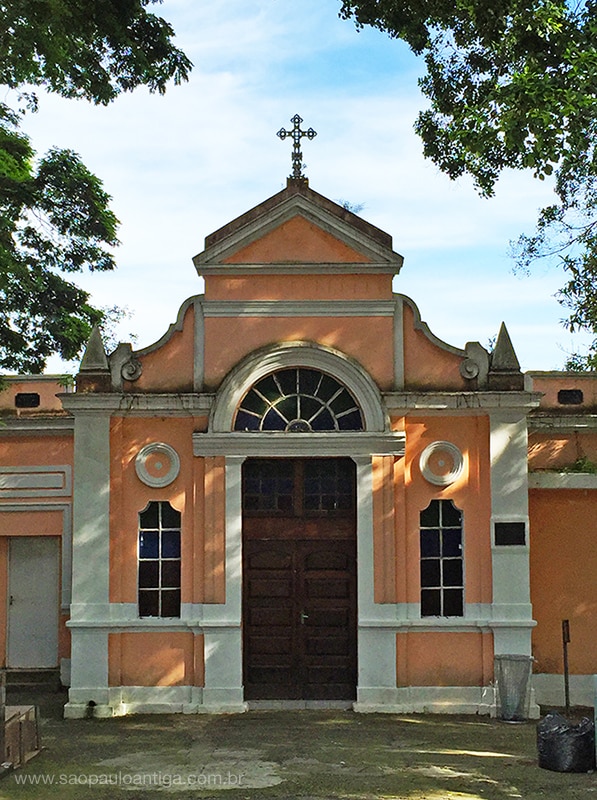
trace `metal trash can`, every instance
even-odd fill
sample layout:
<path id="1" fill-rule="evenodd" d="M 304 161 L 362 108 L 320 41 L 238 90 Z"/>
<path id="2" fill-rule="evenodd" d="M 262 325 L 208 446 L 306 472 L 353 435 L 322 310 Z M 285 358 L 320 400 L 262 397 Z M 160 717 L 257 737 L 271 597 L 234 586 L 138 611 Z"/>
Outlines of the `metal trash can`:
<path id="1" fill-rule="evenodd" d="M 494 657 L 494 671 L 498 694 L 497 699 L 497 716 L 506 721 L 517 722 L 529 719 L 530 695 L 530 682 L 533 658 L 529 656 L 513 654 L 501 654 Z"/>

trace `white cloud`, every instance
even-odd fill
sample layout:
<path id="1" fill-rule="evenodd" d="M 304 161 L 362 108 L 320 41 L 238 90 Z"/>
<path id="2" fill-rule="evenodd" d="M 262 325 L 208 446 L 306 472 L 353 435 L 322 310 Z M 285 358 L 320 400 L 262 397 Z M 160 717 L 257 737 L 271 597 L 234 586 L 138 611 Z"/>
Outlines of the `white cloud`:
<path id="1" fill-rule="evenodd" d="M 421 157 L 421 144 L 411 129 L 422 102 L 415 81 L 421 67 L 402 45 L 375 31 L 356 32 L 352 24 L 338 19 L 336 6 L 311 0 L 296 3 L 262 0 L 248 4 L 242 0 L 167 0 L 153 11 L 169 19 L 177 32 L 177 40 L 196 65 L 188 85 L 170 88 L 165 97 L 150 96 L 144 89 L 119 99 L 109 108 L 95 108 L 83 103 L 43 97 L 39 114 L 24 123 L 39 151 L 54 144 L 75 149 L 103 180 L 122 223 L 118 273 L 82 278 L 97 303 L 128 305 L 135 315 L 122 326 L 122 337 L 136 329 L 140 347 L 161 337 L 185 298 L 202 288 L 191 263 L 206 235 L 281 189 L 290 171 L 290 145 L 274 135 L 297 112 L 319 135 L 302 149 L 311 186 L 332 199 L 365 204 L 361 216 L 390 233 L 406 261 L 398 286 L 405 286 L 438 336 L 455 344 L 488 338 L 505 318 L 525 367 L 550 368 L 564 361 L 557 343 L 568 339 L 558 322 L 564 314 L 552 296 L 560 283 L 556 274 L 545 279 L 539 271 L 524 283 L 514 278 L 506 255 L 509 240 L 532 229 L 537 209 L 549 200 L 548 189 L 524 174 L 509 174 L 499 183 L 496 197 L 488 202 L 477 197 L 469 181 L 453 183 Z"/>

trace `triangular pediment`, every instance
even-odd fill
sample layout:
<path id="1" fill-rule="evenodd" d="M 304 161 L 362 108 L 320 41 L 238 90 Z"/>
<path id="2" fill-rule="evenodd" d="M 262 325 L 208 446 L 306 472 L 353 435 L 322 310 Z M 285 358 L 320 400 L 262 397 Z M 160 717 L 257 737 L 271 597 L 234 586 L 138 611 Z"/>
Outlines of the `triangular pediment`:
<path id="1" fill-rule="evenodd" d="M 206 238 L 205 250 L 193 259 L 199 274 L 218 274 L 242 271 L 288 271 L 289 265 L 300 271 L 355 271 L 397 273 L 402 265 L 402 256 L 392 251 L 392 237 L 341 206 L 314 191 L 303 181 L 289 180 L 286 189 L 242 215 Z"/>

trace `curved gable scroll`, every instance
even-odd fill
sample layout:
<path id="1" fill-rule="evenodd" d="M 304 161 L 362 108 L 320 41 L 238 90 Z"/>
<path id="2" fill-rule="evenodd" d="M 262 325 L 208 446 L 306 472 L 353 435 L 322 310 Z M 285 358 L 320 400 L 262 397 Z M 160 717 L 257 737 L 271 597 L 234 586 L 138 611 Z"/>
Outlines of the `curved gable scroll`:
<path id="1" fill-rule="evenodd" d="M 243 400 L 252 387 L 264 377 L 285 369 L 312 369 L 328 375 L 344 387 L 356 401 L 362 415 L 362 430 L 370 432 L 383 432 L 389 430 L 389 424 L 379 389 L 365 370 L 356 362 L 337 350 L 308 342 L 291 342 L 258 350 L 239 363 L 225 379 L 217 393 L 210 417 L 209 430 L 214 433 L 229 433 L 234 430 L 237 412 Z"/>

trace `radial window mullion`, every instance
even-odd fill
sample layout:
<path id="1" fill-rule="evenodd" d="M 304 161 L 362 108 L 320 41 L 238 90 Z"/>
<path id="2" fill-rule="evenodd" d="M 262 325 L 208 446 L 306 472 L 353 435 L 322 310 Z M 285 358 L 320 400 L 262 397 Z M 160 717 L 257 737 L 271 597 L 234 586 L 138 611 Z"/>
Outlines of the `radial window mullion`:
<path id="1" fill-rule="evenodd" d="M 265 376 L 247 391 L 240 403 L 235 417 L 234 430 L 251 432 L 260 431 L 298 432 L 303 433 L 326 431 L 355 431 L 364 429 L 362 411 L 349 390 L 334 378 L 311 368 L 286 368 Z M 263 412 L 258 411 L 257 397 L 264 403 Z M 294 407 L 290 406 L 290 398 L 294 398 Z"/>

